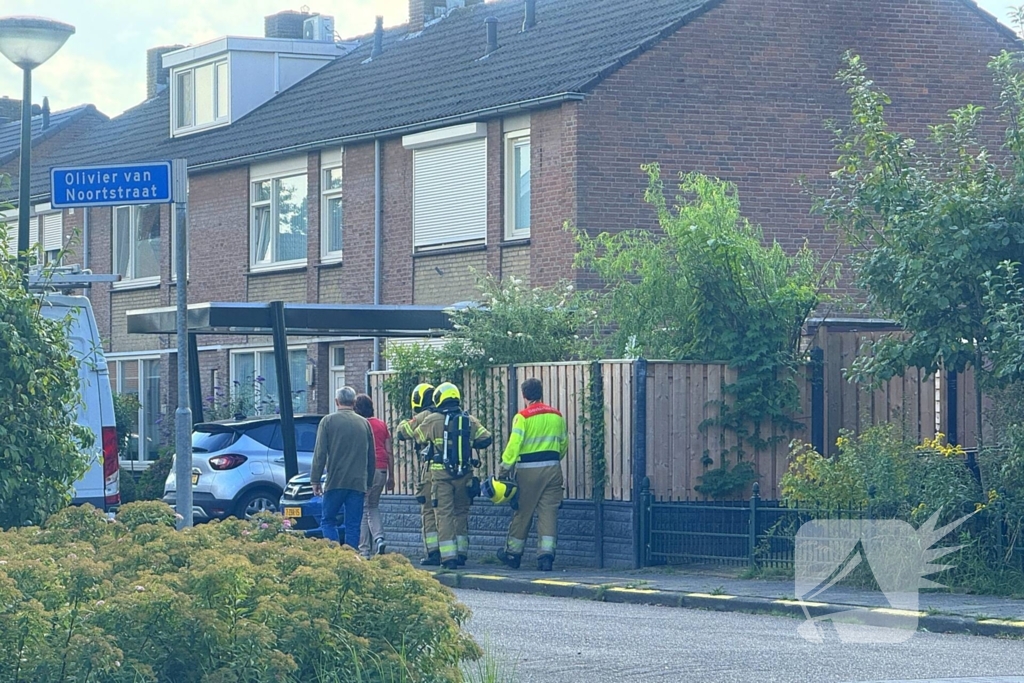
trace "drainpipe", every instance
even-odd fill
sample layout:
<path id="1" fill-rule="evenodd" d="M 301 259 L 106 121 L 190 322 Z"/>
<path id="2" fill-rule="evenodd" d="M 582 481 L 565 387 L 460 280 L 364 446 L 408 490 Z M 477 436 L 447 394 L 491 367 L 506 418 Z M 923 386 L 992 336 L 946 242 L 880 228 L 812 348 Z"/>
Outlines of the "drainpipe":
<path id="1" fill-rule="evenodd" d="M 374 245 L 374 305 L 381 305 L 382 274 L 383 205 L 382 198 L 382 148 L 381 139 L 375 139 L 374 156 L 374 224 L 375 228 Z M 381 367 L 381 352 L 380 337 L 374 337 L 374 348 L 373 367 L 374 371 L 379 371 Z"/>

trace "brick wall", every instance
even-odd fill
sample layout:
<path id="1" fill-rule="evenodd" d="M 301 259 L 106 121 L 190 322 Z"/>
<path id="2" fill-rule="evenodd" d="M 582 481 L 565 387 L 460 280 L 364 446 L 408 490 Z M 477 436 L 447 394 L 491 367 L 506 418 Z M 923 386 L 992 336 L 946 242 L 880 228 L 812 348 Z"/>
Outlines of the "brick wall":
<path id="1" fill-rule="evenodd" d="M 566 500 L 559 511 L 558 532 L 557 565 L 595 567 L 599 566 L 596 541 L 596 508 L 592 502 Z M 513 511 L 506 506 L 497 506 L 479 498 L 470 509 L 470 566 L 496 563 L 495 553 L 503 546 Z M 389 551 L 402 553 L 418 559 L 423 553 L 421 537 L 420 507 L 411 496 L 386 496 L 381 499 L 383 523 Z M 602 507 L 604 520 L 603 537 L 603 566 L 607 568 L 634 568 L 634 541 L 633 508 L 631 504 L 605 502 Z M 523 562 L 523 568 L 533 569 L 536 557 L 535 523 L 529 535 Z"/>
<path id="2" fill-rule="evenodd" d="M 128 310 L 158 307 L 163 305 L 159 288 L 121 291 L 113 291 L 110 297 L 111 325 L 110 334 L 111 350 L 118 352 L 131 351 L 143 351 L 161 348 L 158 337 L 148 335 L 128 334 L 126 314 Z"/>
<path id="3" fill-rule="evenodd" d="M 307 301 L 307 289 L 306 268 L 298 271 L 282 273 L 251 273 L 248 278 L 247 301 L 258 302 L 281 301 L 300 303 Z"/>
<path id="4" fill-rule="evenodd" d="M 523 280 L 525 284 L 530 285 L 530 271 L 531 265 L 530 250 L 530 246 L 518 246 L 516 247 L 503 247 L 501 253 L 501 275 L 502 279 L 513 276 Z"/>
<path id="5" fill-rule="evenodd" d="M 478 292 L 475 286 L 478 278 L 488 271 L 488 253 L 498 253 L 497 248 L 488 250 L 478 249 L 464 252 L 433 256 L 418 255 L 414 261 L 414 286 L 413 303 L 420 305 L 446 305 L 477 298 Z"/>
<path id="6" fill-rule="evenodd" d="M 844 51 L 851 49 L 862 55 L 873 79 L 893 98 L 889 117 L 894 126 L 922 140 L 927 124 L 942 121 L 948 109 L 970 102 L 981 103 L 993 112 L 995 92 L 986 66 L 989 56 L 1012 46 L 1008 37 L 960 0 L 911 0 L 843 3 L 796 0 L 766 3 L 759 0 L 726 0 L 607 78 L 579 108 L 579 223 L 592 232 L 654 225 L 654 212 L 642 202 L 647 180 L 639 167 L 644 162 L 660 161 L 668 185 L 679 171 L 696 170 L 737 182 L 744 214 L 790 251 L 806 241 L 826 259 L 836 250 L 836 233 L 824 231 L 820 217 L 810 215 L 812 200 L 797 184 L 804 175 L 815 192 L 824 193 L 836 158 L 824 120 L 846 116 L 849 104 L 842 87 L 834 81 Z M 998 148 L 1002 137 L 993 115 L 986 129 L 992 150 Z"/>
<path id="7" fill-rule="evenodd" d="M 562 278 L 571 277 L 574 246 L 572 238 L 563 228 L 565 222 L 577 223 L 576 177 L 577 157 L 577 107 L 574 102 L 557 108 L 536 112 L 531 115 L 531 225 L 530 248 L 530 281 L 533 286 L 550 286 Z"/>

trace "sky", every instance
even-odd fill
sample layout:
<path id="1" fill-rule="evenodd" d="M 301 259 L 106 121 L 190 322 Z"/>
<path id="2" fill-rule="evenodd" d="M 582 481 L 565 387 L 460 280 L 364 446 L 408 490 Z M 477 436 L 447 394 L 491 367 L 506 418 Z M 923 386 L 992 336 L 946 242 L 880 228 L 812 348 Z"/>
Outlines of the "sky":
<path id="1" fill-rule="evenodd" d="M 33 100 L 38 103 L 47 95 L 54 111 L 91 102 L 112 117 L 145 99 L 145 53 L 148 48 L 168 44 L 196 44 L 225 35 L 262 36 L 264 16 L 288 9 L 299 10 L 305 2 L 312 11 L 334 16 L 336 31 L 344 38 L 372 32 L 375 16 L 382 15 L 386 26 L 403 24 L 407 19 L 408 0 L 1 0 L 0 11 L 3 15 L 36 15 L 60 20 L 76 26 L 76 33 L 53 58 L 33 72 Z M 0 95 L 21 99 L 21 72 L 12 64 L 0 56 Z M 978 4 L 1006 24 L 1011 6 L 1022 4 L 1024 0 L 977 0 Z"/>

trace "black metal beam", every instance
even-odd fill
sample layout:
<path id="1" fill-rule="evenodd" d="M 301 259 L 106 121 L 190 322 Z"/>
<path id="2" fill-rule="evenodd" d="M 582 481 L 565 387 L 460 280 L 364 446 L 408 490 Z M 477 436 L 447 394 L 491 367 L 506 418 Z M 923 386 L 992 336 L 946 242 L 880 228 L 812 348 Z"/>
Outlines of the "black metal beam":
<path id="1" fill-rule="evenodd" d="M 285 319 L 285 302 L 275 301 L 270 304 L 272 315 L 272 327 L 276 373 L 278 384 L 279 404 L 285 466 L 285 482 L 298 474 L 297 455 L 295 436 L 294 418 Z"/>
<path id="2" fill-rule="evenodd" d="M 197 337 L 195 333 L 188 333 L 189 399 L 193 426 L 204 421 L 203 412 L 203 405 Z"/>

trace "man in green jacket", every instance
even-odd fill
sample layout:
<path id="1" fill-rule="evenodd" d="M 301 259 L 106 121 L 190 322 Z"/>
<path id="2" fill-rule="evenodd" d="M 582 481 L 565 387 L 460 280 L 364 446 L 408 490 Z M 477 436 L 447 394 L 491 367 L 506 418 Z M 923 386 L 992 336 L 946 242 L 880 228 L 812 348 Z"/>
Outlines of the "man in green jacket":
<path id="1" fill-rule="evenodd" d="M 521 388 L 526 407 L 514 417 L 509 441 L 502 457 L 498 478 L 507 478 L 514 469 L 518 488 L 518 505 L 509 528 L 505 548 L 497 552 L 498 559 L 511 568 L 519 568 L 534 513 L 537 513 L 538 557 L 538 571 L 552 571 L 557 537 L 557 512 L 563 498 L 563 477 L 560 461 L 567 455 L 568 441 L 566 421 L 558 411 L 543 403 L 543 386 L 539 380 L 532 378 L 524 381 Z"/>
<path id="2" fill-rule="evenodd" d="M 314 495 L 323 495 L 321 528 L 325 539 L 341 542 L 337 520 L 339 512 L 344 508 L 344 544 L 353 549 L 358 548 L 365 494 L 372 484 L 375 472 L 375 451 L 373 433 L 368 421 L 353 411 L 357 393 L 353 388 L 346 386 L 336 391 L 337 412 L 325 418 L 319 423 L 310 478 Z M 326 483 L 320 484 L 325 467 L 327 472 Z"/>

